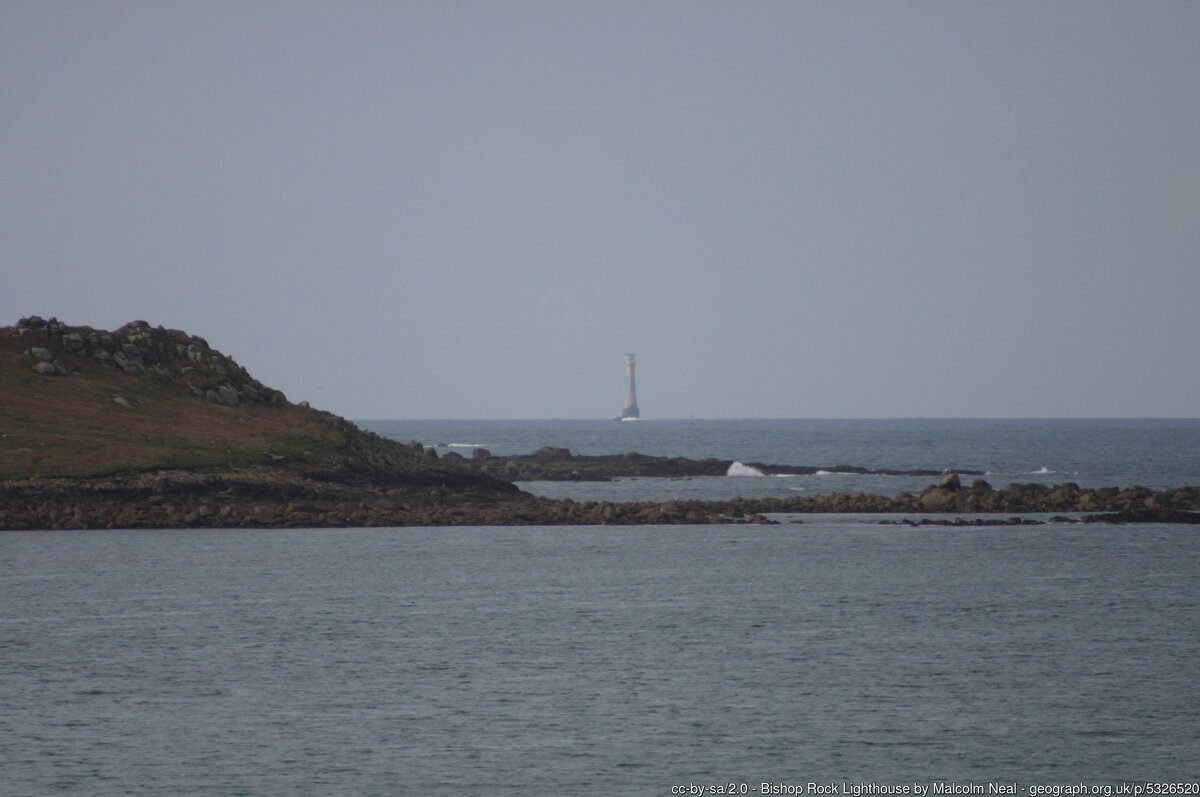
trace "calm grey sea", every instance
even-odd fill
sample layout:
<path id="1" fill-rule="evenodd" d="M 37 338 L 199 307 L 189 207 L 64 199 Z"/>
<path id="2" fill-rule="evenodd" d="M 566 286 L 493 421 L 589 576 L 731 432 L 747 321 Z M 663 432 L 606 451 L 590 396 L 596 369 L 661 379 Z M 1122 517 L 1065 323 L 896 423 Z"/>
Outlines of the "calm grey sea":
<path id="1" fill-rule="evenodd" d="M 1194 528 L 1175 526 L 910 529 L 821 517 L 810 523 L 767 527 L 492 528 L 254 531 L 23 532 L 0 534 L 0 688 L 0 792 L 9 795 L 670 794 L 671 786 L 707 783 L 1014 781 L 1026 784 L 1195 780 L 1200 767 L 1200 545 Z"/>
<path id="2" fill-rule="evenodd" d="M 875 525 L 870 517 L 814 516 L 776 526 L 42 532 L 0 533 L 0 795 L 669 795 L 675 787 L 733 783 L 757 794 L 761 784 L 1015 782 L 1022 785 L 1195 782 L 1200 761 L 1200 536 L 1186 526 L 915 528 Z M 1191 440 L 1186 423 L 1137 448 L 1141 428 L 1116 439 L 1120 451 L 1140 453 L 1142 474 L 1187 456 L 1161 439 Z M 1086 456 L 1073 449 L 1054 459 L 1029 456 L 1021 468 L 1087 468 Z"/>
<path id="3" fill-rule="evenodd" d="M 417 440 L 445 455 L 452 452 L 470 458 L 476 446 L 500 455 L 532 453 L 542 446 L 565 447 L 578 454 L 614 454 L 632 451 L 661 456 L 707 457 L 772 464 L 821 466 L 852 465 L 872 469 L 948 471 L 967 468 L 982 473 L 965 479 L 983 478 L 999 489 L 1009 484 L 1074 482 L 1085 488 L 1142 486 L 1157 489 L 1200 484 L 1200 419 L 903 419 L 875 420 L 650 420 L 631 422 L 574 420 L 556 421 L 385 420 L 360 422 L 364 427 L 402 441 Z M 901 491 L 918 492 L 935 480 L 929 477 L 861 476 L 829 473 L 810 476 L 661 479 L 621 479 L 606 483 L 525 483 L 520 486 L 538 494 L 582 500 L 656 500 L 813 495 L 855 491 L 892 496 Z"/>

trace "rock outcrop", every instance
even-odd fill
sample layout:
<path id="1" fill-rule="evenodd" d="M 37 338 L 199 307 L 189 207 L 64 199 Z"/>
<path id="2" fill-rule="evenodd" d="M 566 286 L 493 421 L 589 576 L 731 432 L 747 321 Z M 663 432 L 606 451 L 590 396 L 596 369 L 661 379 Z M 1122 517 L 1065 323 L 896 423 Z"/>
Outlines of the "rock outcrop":
<path id="1" fill-rule="evenodd" d="M 161 381 L 176 381 L 186 386 L 193 395 L 228 406 L 247 404 L 282 406 L 287 402 L 282 392 L 264 386 L 231 358 L 211 348 L 203 338 L 137 321 L 127 324 L 114 332 L 96 330 L 90 327 L 71 327 L 53 318 L 46 320 L 36 316 L 21 319 L 14 329 L 20 339 L 29 343 L 26 353 L 35 373 L 46 376 L 64 376 L 74 372 L 70 365 L 72 360 L 91 358 L 103 366 L 133 374 L 148 374 Z"/>

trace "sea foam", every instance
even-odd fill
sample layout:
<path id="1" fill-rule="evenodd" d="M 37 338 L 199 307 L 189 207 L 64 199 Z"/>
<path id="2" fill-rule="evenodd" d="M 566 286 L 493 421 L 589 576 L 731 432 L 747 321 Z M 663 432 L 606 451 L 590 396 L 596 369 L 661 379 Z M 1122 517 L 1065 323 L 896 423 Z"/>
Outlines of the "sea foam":
<path id="1" fill-rule="evenodd" d="M 759 469 L 745 464 L 739 461 L 732 462 L 727 471 L 727 476 L 764 476 L 764 473 Z"/>

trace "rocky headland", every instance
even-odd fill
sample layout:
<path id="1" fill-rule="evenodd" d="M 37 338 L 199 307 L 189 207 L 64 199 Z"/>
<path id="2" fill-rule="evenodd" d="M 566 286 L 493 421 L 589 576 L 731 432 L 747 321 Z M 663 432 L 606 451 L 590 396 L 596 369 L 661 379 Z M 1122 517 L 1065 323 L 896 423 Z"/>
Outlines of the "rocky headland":
<path id="1" fill-rule="evenodd" d="M 137 321 L 110 332 L 32 317 L 0 331 L 0 529 L 46 528 L 351 526 L 406 519 L 408 524 L 450 522 L 459 516 L 490 517 L 491 507 L 530 498 L 509 482 L 439 460 L 432 450 L 384 439 L 332 414 L 289 402 L 282 392 L 263 385 L 228 356 L 210 347 L 203 338 Z"/>
<path id="2" fill-rule="evenodd" d="M 634 453 L 611 456 L 581 456 L 547 447 L 528 455 L 493 457 L 481 449 L 469 460 L 454 454 L 439 458 L 434 448 L 384 439 L 332 414 L 291 402 L 199 337 L 137 321 L 110 332 L 32 317 L 0 330 L 0 529 L 203 528 L 286 528 L 392 526 L 767 523 L 771 514 L 851 513 L 920 514 L 923 522 L 963 524 L 1022 522 L 1022 513 L 1062 513 L 1097 522 L 1196 522 L 1200 517 L 1200 487 L 1153 491 L 1142 487 L 1083 489 L 1075 485 L 1011 485 L 998 490 L 979 478 L 965 487 L 956 473 L 873 470 L 846 465 L 803 467 L 748 463 L 765 473 L 836 472 L 932 476 L 941 480 L 918 493 L 889 497 L 859 493 L 730 501 L 602 502 L 545 499 L 521 491 L 511 482 L 542 479 L 593 480 L 630 476 L 665 477 L 724 475 L 732 461 L 655 457 Z M 989 520 L 951 518 L 955 513 L 988 514 Z"/>

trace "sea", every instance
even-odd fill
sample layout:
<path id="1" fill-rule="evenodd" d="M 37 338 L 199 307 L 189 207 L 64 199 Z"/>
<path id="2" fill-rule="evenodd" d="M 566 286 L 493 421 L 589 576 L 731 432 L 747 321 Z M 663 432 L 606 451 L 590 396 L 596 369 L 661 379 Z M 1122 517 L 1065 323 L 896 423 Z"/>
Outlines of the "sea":
<path id="1" fill-rule="evenodd" d="M 0 795 L 518 795 L 907 794 L 1138 795 L 1200 794 L 1200 539 L 1194 526 L 1158 524 L 1098 526 L 1067 523 L 982 527 L 880 525 L 873 515 L 775 517 L 776 525 L 0 532 Z M 547 445 L 582 454 L 641 453 L 779 464 L 980 472 L 995 487 L 1028 482 L 1155 488 L 1200 484 L 1200 420 L 678 420 L 632 421 L 362 421 L 366 429 L 447 452 L 529 453 Z M 755 477 L 747 466 L 724 477 L 521 486 L 544 494 L 590 500 L 910 491 L 930 483 L 929 477 Z"/>
<path id="2" fill-rule="evenodd" d="M 566 448 L 575 454 L 594 455 L 633 452 L 669 457 L 714 458 L 736 462 L 730 477 L 625 479 L 588 483 L 526 482 L 518 486 L 541 496 L 617 501 L 691 499 L 702 500 L 860 492 L 892 496 L 899 492 L 917 492 L 939 480 L 924 476 L 873 476 L 819 471 L 816 475 L 757 478 L 751 463 L 828 468 L 846 464 L 872 470 L 973 471 L 979 474 L 961 477 L 965 485 L 979 477 L 998 489 L 1013 484 L 1071 482 L 1085 488 L 1144 486 L 1153 489 L 1200 485 L 1200 419 L 1074 420 L 1052 419 L 742 420 L 669 419 L 628 421 L 431 421 L 377 420 L 360 422 L 361 427 L 404 442 L 417 441 L 443 455 L 453 452 L 470 459 L 478 447 L 494 455 L 529 454 L 544 446 Z"/>

